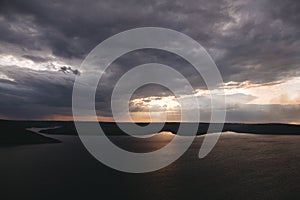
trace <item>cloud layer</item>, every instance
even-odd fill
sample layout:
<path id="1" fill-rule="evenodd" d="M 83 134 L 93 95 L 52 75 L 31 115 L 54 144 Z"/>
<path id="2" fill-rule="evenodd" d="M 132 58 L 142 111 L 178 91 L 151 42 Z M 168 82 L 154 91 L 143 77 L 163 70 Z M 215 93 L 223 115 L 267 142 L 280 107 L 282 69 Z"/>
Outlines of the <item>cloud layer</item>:
<path id="1" fill-rule="evenodd" d="M 300 2 L 291 0 L 284 1 L 276 0 L 214 0 L 168 1 L 160 0 L 152 1 L 130 0 L 125 3 L 119 0 L 105 1 L 89 0 L 85 1 L 75 0 L 64 1 L 50 0 L 46 1 L 30 0 L 26 1 L 16 0 L 2 0 L 0 4 L 0 107 L 0 117 L 7 118 L 29 119 L 52 118 L 51 116 L 70 116 L 72 87 L 75 77 L 81 73 L 79 66 L 84 57 L 98 44 L 113 34 L 132 28 L 148 26 L 155 26 L 169 28 L 182 32 L 192 37 L 205 47 L 216 62 L 226 83 L 232 82 L 240 90 L 236 92 L 236 103 L 230 106 L 228 121 L 235 121 L 292 122 L 299 121 L 299 116 L 295 115 L 295 110 L 299 110 L 298 101 L 285 100 L 285 104 L 292 104 L 283 106 L 275 93 L 272 102 L 257 101 L 245 103 L 244 99 L 261 99 L 262 94 L 257 93 L 253 94 L 244 93 L 241 89 L 249 87 L 244 83 L 261 87 L 267 85 L 277 85 L 283 82 L 287 82 L 299 76 L 300 68 L 300 12 Z M 205 90 L 205 84 L 189 63 L 179 57 L 169 53 L 152 50 L 144 50 L 131 53 L 120 58 L 110 66 L 103 80 L 104 85 L 97 93 L 97 108 L 101 116 L 110 117 L 110 94 L 115 83 L 125 72 L 137 65 L 150 62 L 159 62 L 173 67 L 187 77 L 196 90 Z M 170 95 L 164 88 L 153 86 L 147 86 L 132 98 L 143 98 L 151 96 L 166 96 Z M 289 99 L 291 93 L 287 91 L 281 98 Z M 264 117 L 259 117 L 260 110 Z"/>

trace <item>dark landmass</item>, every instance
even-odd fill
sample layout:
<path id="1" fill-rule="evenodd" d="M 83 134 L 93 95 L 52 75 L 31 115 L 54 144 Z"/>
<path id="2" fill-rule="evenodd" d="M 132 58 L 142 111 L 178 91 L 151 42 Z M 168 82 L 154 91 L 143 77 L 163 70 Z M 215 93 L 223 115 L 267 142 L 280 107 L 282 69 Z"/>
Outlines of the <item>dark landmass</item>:
<path id="1" fill-rule="evenodd" d="M 300 135 L 300 125 L 282 124 L 277 124 L 273 123 L 267 124 L 249 124 L 229 123 L 225 123 L 222 130 L 223 132 L 230 131 L 240 133 L 264 134 L 279 135 Z M 11 127 L 15 128 L 17 127 L 23 130 L 27 128 L 33 128 L 31 127 L 39 128 L 58 127 L 53 129 L 42 130 L 41 133 L 53 134 L 66 135 L 78 135 L 73 121 L 12 121 L 0 120 L 1 130 L 3 130 L 3 124 L 11 124 L 10 129 Z M 110 135 L 128 135 L 118 127 L 116 123 L 110 122 L 99 122 L 105 134 Z M 197 124 L 193 123 L 182 123 L 188 127 L 194 125 L 198 125 L 197 135 L 200 135 L 208 133 L 212 133 L 217 130 L 211 129 L 208 132 L 209 123 L 201 123 Z M 175 134 L 177 134 L 180 123 L 167 123 L 163 125 L 162 131 L 169 131 Z M 96 122 L 80 122 L 85 126 L 89 127 L 90 124 Z M 137 125 L 142 126 L 149 125 L 146 123 L 137 123 Z M 130 123 L 124 123 L 122 124 L 130 126 Z M 191 133 L 184 133 L 185 135 L 189 135 Z M 213 124 L 217 126 L 220 126 L 220 124 Z M 148 134 L 154 134 L 152 133 L 145 133 Z M 7 132 L 6 130 L 2 132 Z"/>
<path id="2" fill-rule="evenodd" d="M 280 124 L 244 124 L 226 123 L 223 127 L 222 132 L 230 131 L 240 133 L 264 134 L 279 135 L 300 135 L 300 125 Z M 40 131 L 48 134 L 58 134 L 77 135 L 77 131 L 73 122 L 62 122 L 58 124 L 59 128 L 46 130 Z M 128 135 L 120 129 L 116 124 L 117 123 L 100 122 L 101 127 L 107 135 Z M 198 123 L 200 124 L 185 123 L 186 126 L 198 125 L 197 135 L 202 135 L 208 133 L 212 133 L 216 132 L 216 129 L 212 128 L 208 130 L 209 126 L 209 123 Z M 167 123 L 163 126 L 162 131 L 169 131 L 175 134 L 177 134 L 180 123 Z M 138 123 L 139 126 L 146 126 L 146 123 Z M 189 136 L 188 135 L 192 133 L 187 132 L 182 134 Z M 87 125 L 92 122 L 81 122 Z M 221 125 L 219 124 L 213 124 L 217 126 L 216 127 Z M 152 134 L 151 132 L 147 134 Z M 126 125 L 126 123 L 122 124 Z"/>
<path id="3" fill-rule="evenodd" d="M 40 131 L 41 133 L 63 135 L 78 135 L 73 121 L 16 121 L 0 120 L 1 133 L 0 136 L 0 145 L 34 144 L 43 143 L 54 143 L 60 141 L 33 132 L 26 129 L 34 127 L 39 128 L 57 127 L 52 129 L 48 129 Z M 247 124 L 229 123 L 225 123 L 222 130 L 223 132 L 230 131 L 240 133 L 264 134 L 279 135 L 300 135 L 300 125 L 280 124 Z M 126 136 L 127 134 L 118 127 L 116 123 L 110 122 L 99 122 L 103 130 L 106 135 Z M 208 133 L 212 133 L 217 130 L 211 129 L 208 131 L 209 123 L 201 123 L 197 124 L 189 123 L 183 123 L 188 127 L 194 125 L 198 125 L 197 135 L 202 135 Z M 175 134 L 177 134 L 180 123 L 165 123 L 161 131 L 169 131 Z M 90 124 L 96 122 L 80 122 L 85 126 L 89 127 Z M 143 126 L 149 125 L 146 123 L 139 123 L 136 125 Z M 185 131 L 184 135 L 188 136 L 191 132 Z M 124 126 L 128 125 L 129 126 L 133 124 L 127 123 L 123 123 Z M 154 134 L 152 133 L 143 133 L 146 134 Z M 221 124 L 214 124 L 218 126 Z M 87 134 L 93 134 L 92 132 Z"/>
<path id="4" fill-rule="evenodd" d="M 1 133 L 0 134 L 0 144 L 1 146 L 6 145 L 13 145 L 28 144 L 32 144 L 53 143 L 57 143 L 61 141 L 55 139 L 38 134 L 28 130 L 25 130 L 29 127 L 25 126 L 25 124 L 16 122 L 14 121 L 0 120 Z"/>

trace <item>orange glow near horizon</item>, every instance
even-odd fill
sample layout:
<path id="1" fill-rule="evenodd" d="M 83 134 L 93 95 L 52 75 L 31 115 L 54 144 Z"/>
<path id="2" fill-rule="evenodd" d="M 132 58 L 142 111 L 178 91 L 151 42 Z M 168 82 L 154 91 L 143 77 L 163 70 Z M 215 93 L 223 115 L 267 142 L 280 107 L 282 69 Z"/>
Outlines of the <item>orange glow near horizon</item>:
<path id="1" fill-rule="evenodd" d="M 237 82 L 229 82 L 224 84 L 223 88 L 227 97 L 227 107 L 239 105 L 239 106 L 248 105 L 259 105 L 263 106 L 270 105 L 275 105 L 294 106 L 285 113 L 287 117 L 291 116 L 293 117 L 267 121 L 268 119 L 261 121 L 255 119 L 240 121 L 236 123 L 277 123 L 300 124 L 300 119 L 297 118 L 298 114 L 294 112 L 292 113 L 287 113 L 293 110 L 294 107 L 300 106 L 300 90 L 298 86 L 300 85 L 300 77 L 296 77 L 290 79 L 272 83 L 264 84 L 254 84 L 247 81 L 239 83 Z M 130 113 L 130 118 L 121 119 L 122 122 L 150 123 L 151 122 L 181 122 L 181 108 L 180 104 L 175 96 L 151 96 L 148 97 L 132 99 L 129 104 L 129 105 L 132 110 Z M 209 109 L 205 103 L 205 98 L 210 99 L 210 92 L 207 90 L 202 90 L 198 89 L 194 95 L 202 99 L 200 103 L 200 108 L 193 105 L 191 105 L 191 111 L 194 109 Z M 44 120 L 67 121 L 73 121 L 73 115 L 50 115 L 32 120 Z M 98 121 L 107 122 L 113 122 L 115 121 L 113 117 L 99 116 L 97 116 Z M 230 99 L 230 95 L 235 95 L 237 94 L 241 94 L 252 97 L 248 99 L 243 99 L 238 96 Z M 82 121 L 92 121 L 94 118 L 90 116 L 83 116 L 78 118 Z M 184 95 L 179 98 L 184 101 L 188 101 L 190 96 L 188 95 Z M 9 118 L 4 115 L 0 117 L 1 119 L 15 120 L 15 119 Z M 237 122 L 229 119 L 228 122 Z M 217 90 L 212 93 L 218 93 L 219 88 Z M 26 120 L 28 119 L 16 119 L 18 120 Z"/>

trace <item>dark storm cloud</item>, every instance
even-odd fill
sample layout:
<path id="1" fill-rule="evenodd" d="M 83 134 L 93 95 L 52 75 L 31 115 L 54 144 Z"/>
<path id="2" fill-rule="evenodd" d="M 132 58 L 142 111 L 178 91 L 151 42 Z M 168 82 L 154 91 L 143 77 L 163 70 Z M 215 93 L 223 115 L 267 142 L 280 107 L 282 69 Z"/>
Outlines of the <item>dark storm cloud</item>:
<path id="1" fill-rule="evenodd" d="M 1 1 L 0 6 L 5 26 L 0 37 L 6 41 L 20 44 L 27 48 L 35 48 L 40 45 L 50 47 L 55 55 L 66 57 L 81 57 L 87 53 L 97 44 L 113 34 L 131 28 L 146 26 L 159 26 L 171 28 L 188 33 L 205 41 L 213 36 L 211 30 L 214 23 L 228 19 L 227 15 L 221 11 L 222 7 L 222 2 L 212 1 L 207 5 L 192 0 L 188 3 L 177 1 L 170 3 L 162 1 L 129 1 L 125 4 L 121 1 L 96 1 L 92 0 L 84 1 L 42 1 L 30 0 L 25 2 L 20 0 L 11 1 Z M 25 23 L 27 26 L 26 31 L 20 31 L 13 28 Z M 38 36 L 33 37 L 28 28 L 39 31 Z M 200 21 L 197 19 L 206 19 Z M 209 10 L 216 10 L 212 12 Z"/>
<path id="2" fill-rule="evenodd" d="M 129 1 L 125 4 L 121 1 L 95 1 L 91 0 L 85 1 L 43 1 L 31 0 L 25 1 L 14 0 L 0 2 L 1 17 L 1 27 L 0 40 L 13 43 L 29 49 L 50 48 L 54 55 L 69 58 L 82 58 L 96 45 L 111 35 L 130 28 L 145 26 L 159 26 L 174 29 L 185 33 L 196 39 L 210 51 L 216 59 L 225 81 L 244 81 L 249 79 L 254 82 L 267 82 L 291 76 L 299 69 L 299 34 L 300 26 L 299 1 L 273 1 L 269 0 L 255 1 L 181 1 Z"/>
<path id="3" fill-rule="evenodd" d="M 33 0 L 1 0 L 0 5 L 0 45 L 4 46 L 8 44 L 17 46 L 28 53 L 20 55 L 38 64 L 47 62 L 48 55 L 38 56 L 30 51 L 49 51 L 59 59 L 71 60 L 76 59 L 83 59 L 86 54 L 103 40 L 116 33 L 132 28 L 147 26 L 155 26 L 169 28 L 185 33 L 195 39 L 206 48 L 215 60 L 223 76 L 224 82 L 233 81 L 239 82 L 248 81 L 253 83 L 266 84 L 299 75 L 300 71 L 300 22 L 300 2 L 292 0 L 283 1 L 279 0 L 213 0 L 169 1 L 161 0 L 151 1 L 131 0 L 126 2 L 118 0 L 107 1 L 85 0 L 68 0 L 64 1 L 54 0 L 43 1 Z M 0 71 L 17 81 L 0 80 L 2 105 L 8 105 L 4 101 L 22 105 L 40 105 L 41 110 L 44 104 L 46 111 L 36 111 L 39 106 L 32 107 L 39 116 L 52 111 L 52 107 L 62 107 L 63 112 L 70 107 L 72 81 L 70 75 L 79 74 L 78 70 L 72 67 L 59 67 L 62 72 L 72 72 L 68 74 L 47 71 L 41 72 L 17 67 L 9 69 L 1 66 Z M 195 88 L 205 88 L 203 81 L 187 62 L 171 54 L 145 50 L 126 55 L 112 64 L 102 81 L 103 87 L 97 96 L 97 104 L 107 116 L 109 109 L 110 92 L 119 77 L 134 66 L 149 62 L 157 62 L 166 64 L 173 67 L 185 75 Z M 153 86 L 145 89 L 143 94 L 135 94 L 139 97 L 155 95 L 160 96 L 168 95 L 168 92 L 160 87 Z M 13 54 L 9 48 L 0 50 L 2 54 Z M 1 113 L 9 114 L 8 107 L 2 106 Z M 19 108 L 20 112 L 26 108 Z"/>
<path id="4" fill-rule="evenodd" d="M 1 115 L 3 115 L 12 118 L 17 118 L 36 119 L 55 114 L 63 113 L 62 111 L 68 112 L 64 114 L 71 114 L 70 110 L 71 104 L 71 96 L 73 81 L 73 77 L 61 76 L 61 73 L 55 72 L 48 72 L 32 70 L 15 66 L 2 66 L 0 71 L 8 77 L 14 80 L 8 83 L 0 84 L 0 105 Z"/>
<path id="5" fill-rule="evenodd" d="M 221 38 L 220 44 L 227 50 L 224 56 L 218 63 L 220 67 L 225 67 L 224 74 L 225 80 L 243 81 L 247 79 L 253 82 L 261 83 L 279 80 L 283 78 L 299 75 L 299 56 L 300 50 L 299 46 L 300 42 L 300 25 L 294 21 L 300 21 L 300 15 L 298 11 L 300 3 L 296 1 L 240 1 L 240 4 L 235 7 L 232 7 L 232 11 L 240 22 L 235 24 L 228 34 Z"/>
<path id="6" fill-rule="evenodd" d="M 0 116 L 2 116 L 13 119 L 42 119 L 52 115 L 71 116 L 72 114 L 72 92 L 75 75 L 62 73 L 55 71 L 50 72 L 48 71 L 38 71 L 16 66 L 1 66 L 1 73 L 5 75 L 12 80 L 1 79 L 0 75 Z M 101 116 L 111 116 L 110 111 L 108 95 L 98 92 L 96 96 L 97 105 L 96 106 L 97 110 L 101 111 Z"/>

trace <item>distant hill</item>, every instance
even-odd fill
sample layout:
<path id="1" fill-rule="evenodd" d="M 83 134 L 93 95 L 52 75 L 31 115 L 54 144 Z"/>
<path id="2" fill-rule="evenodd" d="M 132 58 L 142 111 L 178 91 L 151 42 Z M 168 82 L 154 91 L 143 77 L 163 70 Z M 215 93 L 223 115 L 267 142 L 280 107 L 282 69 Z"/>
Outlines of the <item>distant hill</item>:
<path id="1" fill-rule="evenodd" d="M 1 131 L 0 138 L 0 144 L 28 144 L 41 143 L 58 142 L 57 140 L 40 135 L 27 130 L 25 129 L 34 127 L 39 128 L 57 127 L 57 128 L 42 130 L 41 133 L 51 134 L 66 135 L 77 135 L 77 131 L 73 121 L 14 121 L 0 120 Z M 264 134 L 281 135 L 300 135 L 300 125 L 280 124 L 249 124 L 229 123 L 225 123 L 222 130 L 222 132 L 229 131 L 240 133 Z M 99 122 L 106 135 L 128 135 L 118 127 L 116 123 L 110 122 Z M 186 126 L 193 125 L 198 125 L 197 135 L 202 135 L 208 132 L 209 123 L 185 123 Z M 169 131 L 177 135 L 178 128 L 181 123 L 165 123 L 161 131 Z M 88 127 L 91 122 L 79 122 Z M 136 125 L 142 126 L 146 126 L 148 123 L 139 123 Z M 217 131 L 213 129 L 209 131 L 211 133 Z M 130 125 L 130 123 L 123 123 L 123 125 Z M 192 135 L 188 132 L 183 135 Z M 220 125 L 219 123 L 214 125 Z M 152 134 L 151 132 L 146 134 Z"/>
<path id="2" fill-rule="evenodd" d="M 230 131 L 240 133 L 264 134 L 281 135 L 300 135 L 300 125 L 282 124 L 249 124 L 229 123 L 225 123 L 222 130 L 223 132 Z M 55 124 L 55 126 L 59 126 L 59 128 L 45 130 L 41 131 L 42 133 L 55 134 L 78 135 L 75 127 L 74 122 L 68 121 L 70 122 L 49 122 Z M 120 129 L 115 123 L 109 122 L 100 122 L 101 127 L 107 135 L 128 135 Z M 189 123 L 185 123 L 185 125 L 198 125 L 197 135 L 202 135 L 208 133 L 208 131 L 209 123 L 201 123 L 197 124 Z M 161 131 L 169 131 L 175 134 L 177 133 L 180 123 L 165 123 Z M 144 126 L 148 125 L 147 123 L 139 123 L 136 125 Z M 80 122 L 88 126 L 90 122 Z M 209 132 L 210 133 L 216 132 L 216 130 L 212 129 Z M 183 133 L 186 135 L 190 135 L 192 133 Z M 125 125 L 130 123 L 122 123 Z M 220 124 L 216 124 L 214 125 L 220 126 Z M 147 134 L 152 134 L 151 132 Z"/>

